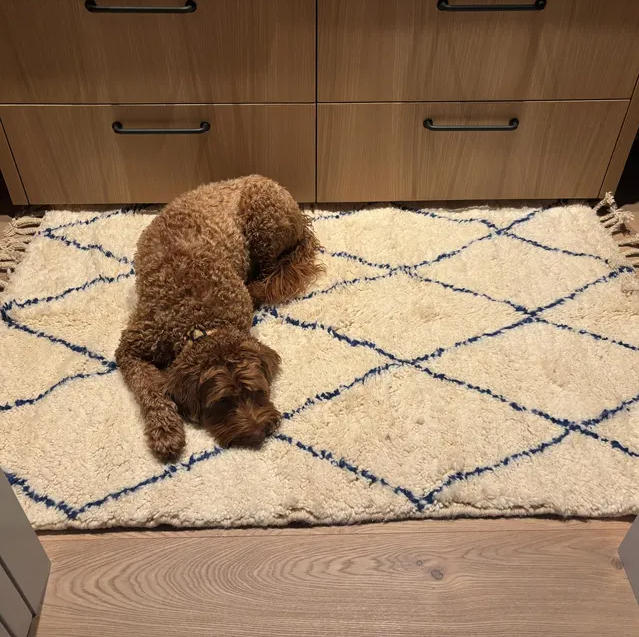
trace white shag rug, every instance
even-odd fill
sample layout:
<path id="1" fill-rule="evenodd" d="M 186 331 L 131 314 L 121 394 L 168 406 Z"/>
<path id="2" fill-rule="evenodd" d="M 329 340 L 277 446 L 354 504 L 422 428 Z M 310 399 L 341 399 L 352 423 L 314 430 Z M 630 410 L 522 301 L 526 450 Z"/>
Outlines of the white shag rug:
<path id="1" fill-rule="evenodd" d="M 325 249 L 326 274 L 307 296 L 286 306 L 263 310 L 255 318 L 255 334 L 282 354 L 283 368 L 273 396 L 284 417 L 280 431 L 259 450 L 220 450 L 208 433 L 189 425 L 187 449 L 180 462 L 165 466 L 152 457 L 145 444 L 137 404 L 125 386 L 113 360 L 120 332 L 134 303 L 134 252 L 137 238 L 152 216 L 124 210 L 105 214 L 49 212 L 2 298 L 0 330 L 0 463 L 35 528 L 50 529 L 125 526 L 220 526 L 340 523 L 401 518 L 546 514 L 586 516 L 616 516 L 639 512 L 639 295 L 623 293 L 637 284 L 631 268 L 622 261 L 615 244 L 589 207 L 575 206 L 546 209 L 475 209 L 456 212 L 370 206 L 346 212 L 314 211 L 315 227 Z"/>

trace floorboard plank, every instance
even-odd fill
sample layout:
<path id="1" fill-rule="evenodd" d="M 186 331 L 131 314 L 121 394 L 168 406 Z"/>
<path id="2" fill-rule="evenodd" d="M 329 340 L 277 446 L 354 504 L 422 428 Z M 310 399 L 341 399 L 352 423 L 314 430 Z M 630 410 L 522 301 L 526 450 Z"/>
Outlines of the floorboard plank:
<path id="1" fill-rule="evenodd" d="M 616 553 L 628 524 L 573 527 L 557 523 L 543 530 L 508 529 L 508 521 L 501 521 L 503 530 L 447 532 L 445 523 L 438 532 L 317 534 L 220 536 L 201 534 L 103 534 L 95 537 L 42 535 L 41 539 L 53 565 L 38 637 L 110 636 L 291 635 L 433 635 L 438 637 L 470 635 L 614 636 L 635 634 L 639 625 L 639 610 Z"/>

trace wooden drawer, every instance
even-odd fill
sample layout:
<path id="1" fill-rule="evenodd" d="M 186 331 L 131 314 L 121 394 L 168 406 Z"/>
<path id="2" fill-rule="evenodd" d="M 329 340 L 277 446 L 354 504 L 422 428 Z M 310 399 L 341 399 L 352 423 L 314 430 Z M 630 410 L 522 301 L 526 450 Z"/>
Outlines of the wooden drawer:
<path id="1" fill-rule="evenodd" d="M 0 103 L 105 103 L 310 102 L 315 101 L 315 0 L 197 0 L 195 12 L 182 14 L 136 13 L 93 14 L 85 8 L 85 0 L 0 0 Z M 146 7 L 150 6 L 185 7 L 185 0 L 95 0 L 98 6 Z"/>
<path id="2" fill-rule="evenodd" d="M 627 0 L 548 0 L 543 11 L 450 12 L 438 10 L 437 0 L 319 0 L 318 27 L 318 100 L 329 102 L 356 101 L 603 99 L 630 97 L 639 71 L 639 2 Z M 449 5 L 474 5 L 533 4 L 535 0 L 448 0 Z"/>
<path id="3" fill-rule="evenodd" d="M 318 198 L 319 202 L 472 199 L 541 199 L 597 197 L 628 105 L 627 101 L 578 102 L 353 104 L 322 104 L 318 106 Z M 423 124 L 428 117 L 436 125 L 508 125 L 514 117 L 520 121 L 515 131 L 430 131 Z"/>
<path id="4" fill-rule="evenodd" d="M 179 193 L 205 182 L 259 172 L 279 181 L 300 201 L 313 201 L 315 193 L 315 105 L 238 105 L 128 106 L 0 106 L 0 115 L 30 203 L 90 203 L 166 202 Z M 120 121 L 125 128 L 199 128 L 202 121 L 211 124 L 208 132 L 196 134 L 116 134 L 111 126 Z"/>

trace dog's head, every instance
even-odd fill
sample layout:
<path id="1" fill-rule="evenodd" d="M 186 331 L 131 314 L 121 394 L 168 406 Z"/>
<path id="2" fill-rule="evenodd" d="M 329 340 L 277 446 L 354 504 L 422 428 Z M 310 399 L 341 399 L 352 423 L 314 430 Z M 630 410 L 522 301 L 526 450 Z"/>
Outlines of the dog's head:
<path id="1" fill-rule="evenodd" d="M 279 368 L 280 358 L 275 351 L 251 337 L 244 336 L 240 339 L 226 338 L 221 334 L 205 338 L 186 347 L 169 368 L 166 391 L 175 402 L 182 415 L 187 419 L 210 429 L 220 445 L 258 446 L 279 424 L 280 414 L 270 400 L 271 383 Z"/>

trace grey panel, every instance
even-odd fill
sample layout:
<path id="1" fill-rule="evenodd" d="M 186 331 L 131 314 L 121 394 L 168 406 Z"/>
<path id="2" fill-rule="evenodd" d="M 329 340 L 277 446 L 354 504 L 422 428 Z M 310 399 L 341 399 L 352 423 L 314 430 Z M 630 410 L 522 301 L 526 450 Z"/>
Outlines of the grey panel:
<path id="1" fill-rule="evenodd" d="M 16 584 L 34 615 L 39 612 L 50 568 L 50 563 L 47 556 L 3 473 L 0 469 L 0 565 L 4 567 Z"/>
<path id="2" fill-rule="evenodd" d="M 0 637 L 10 637 L 9 633 L 7 632 L 1 623 L 0 624 Z"/>
<path id="3" fill-rule="evenodd" d="M 0 569 L 0 618 L 10 633 L 16 637 L 26 637 L 30 628 L 32 618 L 32 614 L 20 594 L 16 589 L 4 569 Z"/>
<path id="4" fill-rule="evenodd" d="M 639 516 L 631 526 L 620 546 L 618 552 L 636 598 L 639 603 Z"/>

